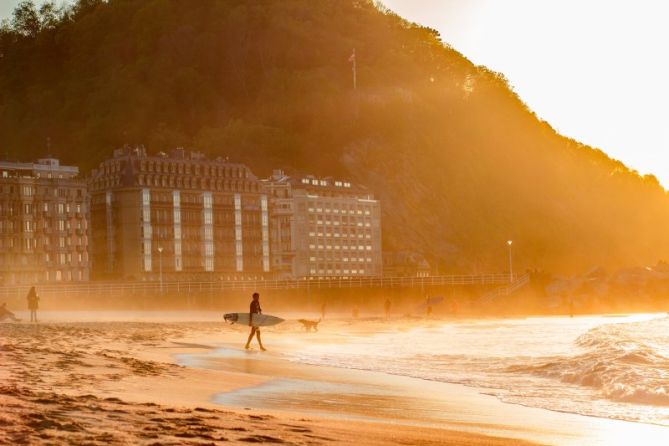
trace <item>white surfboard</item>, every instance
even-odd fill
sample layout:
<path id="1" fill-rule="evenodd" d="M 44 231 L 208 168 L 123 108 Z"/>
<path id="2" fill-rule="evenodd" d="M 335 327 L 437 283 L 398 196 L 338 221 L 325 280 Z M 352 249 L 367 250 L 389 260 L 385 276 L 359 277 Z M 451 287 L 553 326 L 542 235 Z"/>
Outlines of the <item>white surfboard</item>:
<path id="1" fill-rule="evenodd" d="M 280 323 L 285 320 L 275 316 L 262 314 L 253 314 L 253 326 L 259 327 L 264 326 L 272 326 Z M 231 323 L 235 323 L 243 325 L 249 325 L 250 313 L 229 313 L 224 315 L 224 321 Z"/>

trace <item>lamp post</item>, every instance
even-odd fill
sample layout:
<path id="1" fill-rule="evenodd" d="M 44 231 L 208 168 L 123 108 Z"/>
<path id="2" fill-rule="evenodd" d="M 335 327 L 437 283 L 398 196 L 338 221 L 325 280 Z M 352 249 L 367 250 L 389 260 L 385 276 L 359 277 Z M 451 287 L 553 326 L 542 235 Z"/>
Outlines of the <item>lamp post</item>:
<path id="1" fill-rule="evenodd" d="M 162 254 L 163 250 L 162 246 L 158 246 L 159 258 L 159 276 L 160 290 L 160 294 L 164 293 L 163 292 L 163 282 L 162 261 Z"/>
<path id="2" fill-rule="evenodd" d="M 513 241 L 508 239 L 507 243 L 508 247 L 509 263 L 509 278 L 510 282 L 513 282 L 513 273 L 512 252 L 512 245 Z"/>

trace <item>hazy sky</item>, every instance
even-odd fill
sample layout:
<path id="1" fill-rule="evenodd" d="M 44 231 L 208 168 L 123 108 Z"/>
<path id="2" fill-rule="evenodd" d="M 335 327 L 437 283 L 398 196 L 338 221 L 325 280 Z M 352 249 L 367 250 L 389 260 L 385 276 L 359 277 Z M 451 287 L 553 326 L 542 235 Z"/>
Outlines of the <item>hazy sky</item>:
<path id="1" fill-rule="evenodd" d="M 669 187 L 669 35 L 669 2 L 655 0 L 383 0 L 384 4 L 403 17 L 439 30 L 443 40 L 474 62 L 505 74 L 515 90 L 532 109 L 561 133 L 597 147 L 643 173 L 654 173 L 665 187 Z"/>
<path id="2" fill-rule="evenodd" d="M 443 39 L 474 62 L 504 73 L 523 100 L 544 119 L 562 133 L 599 148 L 643 173 L 654 173 L 665 186 L 669 187 L 669 28 L 669 3 L 661 0 L 383 0 L 383 3 L 403 17 L 439 30 Z M 8 17 L 19 0 L 0 0 L 0 17 Z"/>

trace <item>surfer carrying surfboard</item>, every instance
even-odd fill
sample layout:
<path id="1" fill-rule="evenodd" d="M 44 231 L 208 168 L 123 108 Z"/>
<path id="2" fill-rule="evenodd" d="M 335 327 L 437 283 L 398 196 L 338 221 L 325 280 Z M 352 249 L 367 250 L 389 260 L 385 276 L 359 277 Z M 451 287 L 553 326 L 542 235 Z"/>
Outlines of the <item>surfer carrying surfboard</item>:
<path id="1" fill-rule="evenodd" d="M 253 319 L 254 315 L 258 315 L 262 314 L 262 310 L 260 306 L 259 300 L 260 296 L 256 291 L 252 296 L 252 300 L 250 306 L 249 325 L 251 329 L 245 348 L 246 349 L 250 349 L 250 344 L 252 340 L 254 335 L 256 335 L 259 346 L 262 351 L 267 351 L 262 344 L 260 331 L 259 327 L 253 325 Z"/>

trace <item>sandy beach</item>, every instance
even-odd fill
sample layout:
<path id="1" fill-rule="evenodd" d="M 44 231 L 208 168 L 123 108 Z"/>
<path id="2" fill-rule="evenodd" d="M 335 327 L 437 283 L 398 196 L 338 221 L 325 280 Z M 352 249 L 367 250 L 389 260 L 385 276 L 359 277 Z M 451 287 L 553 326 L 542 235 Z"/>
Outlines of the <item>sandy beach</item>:
<path id="1" fill-rule="evenodd" d="M 242 350 L 247 327 L 225 325 L 212 314 L 172 315 L 89 314 L 85 323 L 81 314 L 44 314 L 41 324 L 0 323 L 0 444 L 152 444 L 197 445 L 229 443 L 342 444 L 456 444 L 460 445 L 545 444 L 625 444 L 640 434 L 658 444 L 669 432 L 664 427 L 560 413 L 506 404 L 473 388 L 366 371 L 299 364 L 285 359 L 281 354 L 313 343 L 338 343 L 344 330 L 373 333 L 383 329 L 384 321 L 351 322 L 342 320 L 329 322 L 317 333 L 304 333 L 296 322 L 287 322 L 264 332 L 268 353 Z"/>

